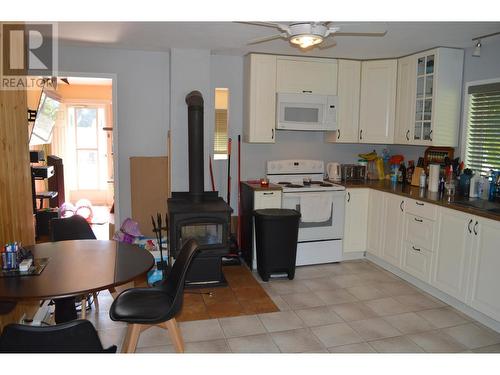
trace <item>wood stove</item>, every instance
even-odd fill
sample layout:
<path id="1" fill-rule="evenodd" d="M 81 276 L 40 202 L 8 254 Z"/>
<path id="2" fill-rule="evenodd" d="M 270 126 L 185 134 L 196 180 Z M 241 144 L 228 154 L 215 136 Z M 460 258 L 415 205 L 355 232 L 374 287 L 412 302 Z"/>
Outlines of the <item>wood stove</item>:
<path id="1" fill-rule="evenodd" d="M 187 285 L 203 286 L 226 285 L 222 270 L 222 257 L 229 253 L 229 226 L 232 209 L 223 199 L 218 196 L 218 192 L 204 192 L 203 111 L 203 99 L 199 91 L 194 91 L 186 96 L 186 102 L 188 106 L 188 136 L 189 158 L 189 192 L 172 192 L 172 198 L 168 198 L 169 236 L 170 251 L 175 259 L 183 245 L 191 238 L 195 238 L 200 245 L 200 251 L 193 261 L 187 274 L 186 281 Z"/>

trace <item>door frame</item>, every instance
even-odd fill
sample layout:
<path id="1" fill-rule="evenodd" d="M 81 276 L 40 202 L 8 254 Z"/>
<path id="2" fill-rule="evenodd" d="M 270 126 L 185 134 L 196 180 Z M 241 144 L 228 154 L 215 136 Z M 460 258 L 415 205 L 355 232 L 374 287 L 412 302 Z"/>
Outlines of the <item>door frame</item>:
<path id="1" fill-rule="evenodd" d="M 119 153 L 118 144 L 119 136 L 117 116 L 117 74 L 111 73 L 74 72 L 62 71 L 57 71 L 57 77 L 71 77 L 94 78 L 106 78 L 112 80 L 112 101 L 111 105 L 112 109 L 113 141 L 113 173 L 114 181 L 113 185 L 114 195 L 114 218 L 115 226 L 121 224 L 119 197 L 120 197 L 119 190 Z"/>

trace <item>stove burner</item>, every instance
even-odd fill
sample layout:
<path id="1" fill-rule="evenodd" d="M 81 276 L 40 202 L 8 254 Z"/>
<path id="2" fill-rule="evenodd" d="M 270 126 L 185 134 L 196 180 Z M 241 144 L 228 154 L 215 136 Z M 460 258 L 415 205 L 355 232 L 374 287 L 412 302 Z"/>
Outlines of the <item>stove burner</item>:
<path id="1" fill-rule="evenodd" d="M 322 183 L 318 186 L 325 187 L 331 187 L 334 185 L 327 183 Z"/>
<path id="2" fill-rule="evenodd" d="M 320 185 L 324 183 L 323 181 L 314 181 L 314 180 L 309 183 L 316 185 Z"/>
<path id="3" fill-rule="evenodd" d="M 279 185 L 288 185 L 291 183 L 289 182 L 278 182 Z"/>
<path id="4" fill-rule="evenodd" d="M 289 184 L 285 186 L 288 188 L 300 188 L 304 187 L 303 185 L 293 184 Z"/>

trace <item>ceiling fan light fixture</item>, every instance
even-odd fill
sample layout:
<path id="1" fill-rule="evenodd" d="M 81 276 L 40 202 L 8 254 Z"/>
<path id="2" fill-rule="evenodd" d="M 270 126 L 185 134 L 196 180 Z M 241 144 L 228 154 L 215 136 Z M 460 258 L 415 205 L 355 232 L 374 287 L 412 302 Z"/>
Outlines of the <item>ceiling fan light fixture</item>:
<path id="1" fill-rule="evenodd" d="M 302 48 L 307 48 L 320 43 L 323 41 L 323 37 L 321 35 L 309 34 L 303 34 L 301 35 L 297 35 L 290 38 L 290 42 L 294 44 L 298 45 Z"/>

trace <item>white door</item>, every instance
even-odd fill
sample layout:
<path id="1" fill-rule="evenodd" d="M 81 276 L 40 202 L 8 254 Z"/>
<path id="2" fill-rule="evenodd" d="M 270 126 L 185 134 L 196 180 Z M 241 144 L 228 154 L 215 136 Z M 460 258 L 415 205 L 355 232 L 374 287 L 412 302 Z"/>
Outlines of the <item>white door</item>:
<path id="1" fill-rule="evenodd" d="M 368 206 L 369 196 L 369 189 L 360 188 L 346 189 L 346 205 L 344 230 L 343 251 L 344 253 L 366 251 L 367 227 Z"/>
<path id="2" fill-rule="evenodd" d="M 432 285 L 454 297 L 462 301 L 465 301 L 468 274 L 470 266 L 470 259 L 473 236 L 473 229 L 474 221 L 472 215 L 462 213 L 459 211 L 443 208 L 441 208 L 438 217 L 438 225 L 437 238 L 434 259 L 434 268 L 431 279 Z"/>
<path id="3" fill-rule="evenodd" d="M 361 89 L 359 137 L 361 143 L 393 143 L 394 137 L 395 107 L 396 103 L 397 59 L 387 60 L 362 61 Z"/>
<path id="4" fill-rule="evenodd" d="M 276 91 L 287 93 L 306 93 L 330 95 L 337 95 L 337 61 L 334 59 L 297 59 L 282 57 L 284 58 L 277 57 Z"/>
<path id="5" fill-rule="evenodd" d="M 368 221 L 367 226 L 367 251 L 372 254 L 379 257 L 381 256 L 382 236 L 382 225 L 383 203 L 383 197 L 384 193 L 376 190 L 370 189 L 369 196 Z"/>
<path id="6" fill-rule="evenodd" d="M 359 111 L 360 99 L 361 77 L 361 62 L 352 60 L 338 60 L 338 92 L 337 131 L 326 134 L 326 138 L 327 142 L 338 143 L 357 143 L 359 139 Z"/>
<path id="7" fill-rule="evenodd" d="M 412 142 L 412 132 L 414 125 L 415 102 L 416 66 L 416 60 L 413 55 L 398 60 L 397 96 L 396 101 L 396 117 L 395 128 L 394 143 L 399 144 L 407 144 Z"/>
<path id="8" fill-rule="evenodd" d="M 245 102 L 245 108 L 244 141 L 251 143 L 275 143 L 276 79 L 276 56 L 252 54 L 248 56 L 245 62 L 245 91 L 246 95 Z"/>
<path id="9" fill-rule="evenodd" d="M 470 299 L 470 305 L 480 311 L 496 320 L 500 321 L 500 292 L 499 288 L 500 284 L 500 222 L 476 217 L 472 229 L 476 244 L 473 248 L 472 263 L 472 271 Z"/>
<path id="10" fill-rule="evenodd" d="M 382 236 L 381 257 L 386 261 L 400 268 L 401 264 L 402 246 L 401 247 L 403 230 L 404 207 L 405 201 L 401 196 L 393 194 L 384 194 L 384 204 L 382 226 Z"/>

